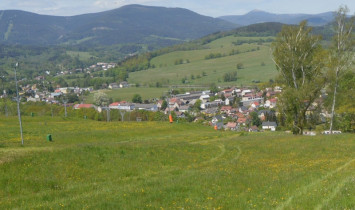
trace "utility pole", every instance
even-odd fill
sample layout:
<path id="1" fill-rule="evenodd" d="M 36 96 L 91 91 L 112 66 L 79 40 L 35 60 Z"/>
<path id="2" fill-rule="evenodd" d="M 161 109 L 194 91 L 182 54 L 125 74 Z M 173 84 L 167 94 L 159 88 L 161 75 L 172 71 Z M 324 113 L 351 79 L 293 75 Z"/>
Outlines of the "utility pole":
<path id="1" fill-rule="evenodd" d="M 52 107 L 53 101 L 50 102 L 51 106 L 51 116 L 53 119 L 53 105 Z"/>
<path id="2" fill-rule="evenodd" d="M 107 114 L 107 122 L 111 121 L 110 120 L 110 109 L 108 106 L 106 110 Z"/>
<path id="3" fill-rule="evenodd" d="M 18 63 L 16 63 L 15 66 L 15 79 L 16 89 L 17 97 L 16 99 L 17 103 L 17 107 L 19 122 L 20 126 L 21 140 L 22 145 L 24 145 L 23 133 L 22 124 L 21 116 L 20 107 L 20 101 L 18 88 L 18 84 L 17 77 L 16 68 L 18 67 Z"/>
<path id="4" fill-rule="evenodd" d="M 67 117 L 67 100 L 65 98 L 64 102 L 65 112 L 65 117 Z"/>
<path id="5" fill-rule="evenodd" d="M 0 78 L 2 79 L 2 86 L 3 92 L 4 102 L 4 106 L 5 116 L 8 117 L 7 105 L 6 100 L 7 95 L 6 92 L 4 85 L 4 82 L 5 76 L 1 76 Z"/>
<path id="6" fill-rule="evenodd" d="M 121 118 L 122 123 L 124 120 L 125 112 L 122 110 L 120 110 Z"/>

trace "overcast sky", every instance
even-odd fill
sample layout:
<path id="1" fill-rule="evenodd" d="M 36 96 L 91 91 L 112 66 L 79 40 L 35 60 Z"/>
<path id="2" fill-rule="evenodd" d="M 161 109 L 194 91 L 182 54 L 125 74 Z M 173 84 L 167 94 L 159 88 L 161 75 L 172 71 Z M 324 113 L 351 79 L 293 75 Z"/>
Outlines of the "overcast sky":
<path id="1" fill-rule="evenodd" d="M 23 10 L 43 14 L 65 16 L 69 16 L 104 11 L 117 8 L 129 4 L 139 4 L 155 6 L 174 7 L 186 8 L 201 14 L 216 17 L 226 15 L 237 15 L 244 14 L 252 10 L 257 9 L 279 14 L 286 13 L 303 13 L 314 14 L 337 10 L 340 5 L 347 5 L 353 15 L 355 11 L 355 0 L 0 0 L 0 10 L 6 10 L 10 9 Z"/>

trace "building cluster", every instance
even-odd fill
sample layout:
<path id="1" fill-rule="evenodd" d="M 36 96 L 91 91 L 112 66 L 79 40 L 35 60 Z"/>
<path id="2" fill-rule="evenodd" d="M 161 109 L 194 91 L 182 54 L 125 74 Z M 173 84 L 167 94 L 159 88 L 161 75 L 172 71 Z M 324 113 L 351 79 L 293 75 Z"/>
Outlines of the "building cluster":
<path id="1" fill-rule="evenodd" d="M 106 71 L 109 69 L 114 68 L 118 65 L 115 63 L 111 63 L 97 62 L 99 63 L 90 66 L 86 68 L 80 68 L 64 70 L 57 73 L 57 75 L 68 75 L 82 73 L 89 73 L 103 70 Z M 50 74 L 49 70 L 48 72 L 47 70 L 46 74 Z M 35 80 L 40 80 L 40 77 L 39 79 L 35 78 L 37 79 Z"/>
<path id="2" fill-rule="evenodd" d="M 124 111 L 143 110 L 156 112 L 157 111 L 161 111 L 167 114 L 173 113 L 178 118 L 185 118 L 187 114 L 195 116 L 195 122 L 200 120 L 208 123 L 216 129 L 222 129 L 238 131 L 259 131 L 258 127 L 251 124 L 252 120 L 251 115 L 252 112 L 256 112 L 262 124 L 260 127 L 263 129 L 275 131 L 277 126 L 275 120 L 271 121 L 276 114 L 274 110 L 277 104 L 277 95 L 283 90 L 279 87 L 269 88 L 263 90 L 259 90 L 247 88 L 231 88 L 223 90 L 217 93 L 213 93 L 208 90 L 204 91 L 190 92 L 171 96 L 165 100 L 158 100 L 154 103 L 148 104 L 131 103 L 126 101 L 115 102 L 110 104 L 107 108 Z M 93 105 L 81 104 L 83 105 L 76 105 L 76 109 L 93 107 Z M 100 112 L 103 109 L 97 106 L 97 108 Z"/>
<path id="3" fill-rule="evenodd" d="M 183 118 L 192 117 L 196 121 L 208 124 L 216 129 L 220 129 L 238 131 L 248 131 L 250 132 L 262 130 L 268 130 L 275 131 L 277 127 L 276 123 L 278 96 L 282 91 L 281 87 L 267 88 L 260 90 L 253 88 L 237 88 L 234 87 L 222 90 L 217 93 L 213 93 L 208 90 L 203 91 L 187 92 L 183 94 L 172 95 L 162 100 L 157 99 L 152 103 L 133 103 L 126 101 L 122 101 L 114 102 L 105 107 L 99 107 L 92 104 L 66 104 L 76 109 L 93 108 L 100 112 L 107 109 L 124 111 L 128 112 L 136 110 L 142 110 L 154 112 L 163 112 L 166 114 L 174 114 L 178 119 Z M 27 101 L 38 102 L 43 101 L 49 103 L 64 103 L 68 94 L 79 96 L 87 91 L 92 92 L 93 88 L 84 88 L 74 87 L 56 88 L 53 92 L 45 91 L 39 91 L 36 85 L 25 85 L 19 95 Z M 311 105 L 307 111 L 306 115 L 311 116 L 322 103 L 321 97 Z M 130 87 L 127 82 L 109 84 L 109 89 L 123 88 Z M 321 112 L 321 118 L 325 121 L 327 115 Z M 257 114 L 259 127 L 255 125 L 255 118 Z"/>
<path id="4" fill-rule="evenodd" d="M 68 94 L 74 94 L 78 96 L 82 94 L 87 91 L 89 92 L 93 91 L 93 88 L 87 87 L 89 88 L 70 87 L 58 88 L 51 92 L 47 90 L 41 91 L 37 88 L 37 84 L 33 84 L 35 85 L 27 85 L 20 88 L 22 89 L 19 93 L 20 98 L 25 98 L 27 102 L 41 102 L 41 101 L 49 103 L 60 103 L 59 98 Z"/>

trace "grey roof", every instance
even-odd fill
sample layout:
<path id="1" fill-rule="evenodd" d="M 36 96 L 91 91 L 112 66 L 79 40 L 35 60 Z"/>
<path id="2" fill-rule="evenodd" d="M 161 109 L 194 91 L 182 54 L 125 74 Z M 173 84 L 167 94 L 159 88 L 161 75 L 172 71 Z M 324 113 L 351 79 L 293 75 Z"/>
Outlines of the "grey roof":
<path id="1" fill-rule="evenodd" d="M 155 108 L 158 106 L 155 104 L 139 104 L 138 103 L 134 104 L 135 106 L 135 108 L 150 109 Z"/>
<path id="2" fill-rule="evenodd" d="M 213 118 L 215 118 L 219 121 L 222 121 L 223 120 L 221 115 L 217 115 Z"/>
<path id="3" fill-rule="evenodd" d="M 261 115 L 262 113 L 266 114 L 270 114 L 271 112 L 271 110 L 259 110 L 258 113 L 258 115 Z"/>
<path id="4" fill-rule="evenodd" d="M 264 122 L 263 121 L 262 126 L 272 126 L 277 127 L 277 126 L 276 122 L 271 122 L 267 121 L 269 122 Z"/>

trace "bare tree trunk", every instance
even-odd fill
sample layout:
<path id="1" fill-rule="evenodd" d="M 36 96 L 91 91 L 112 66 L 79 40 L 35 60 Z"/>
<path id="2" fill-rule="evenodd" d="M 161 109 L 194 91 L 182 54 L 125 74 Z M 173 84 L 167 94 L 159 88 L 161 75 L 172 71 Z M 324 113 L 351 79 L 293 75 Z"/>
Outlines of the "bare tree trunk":
<path id="1" fill-rule="evenodd" d="M 333 125 L 335 112 L 336 94 L 337 94 L 338 78 L 338 70 L 336 74 L 336 78 L 335 85 L 333 95 L 333 99 L 331 111 L 330 129 L 328 130 L 330 130 L 330 134 L 332 134 L 333 129 Z"/>

